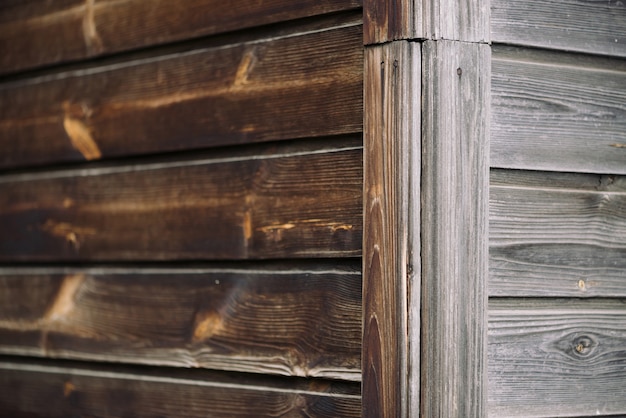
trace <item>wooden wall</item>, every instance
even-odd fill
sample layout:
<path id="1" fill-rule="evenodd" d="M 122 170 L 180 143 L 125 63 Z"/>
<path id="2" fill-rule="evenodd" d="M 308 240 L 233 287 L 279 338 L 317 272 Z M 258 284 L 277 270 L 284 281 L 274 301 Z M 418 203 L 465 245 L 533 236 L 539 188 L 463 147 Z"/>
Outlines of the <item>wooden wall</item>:
<path id="1" fill-rule="evenodd" d="M 125 2 L 99 0 L 40 2 L 3 2 L 0 11 L 0 411 L 13 417 L 52 416 L 360 416 L 361 301 L 363 52 L 361 6 L 358 0 L 239 1 L 233 4 L 209 0 L 178 2 L 132 0 Z"/>
<path id="2" fill-rule="evenodd" d="M 626 60 L 626 8 L 623 2 L 549 1 L 526 0 L 519 2 L 492 0 L 492 104 L 490 204 L 489 363 L 489 415 L 495 417 L 616 416 L 626 414 Z"/>

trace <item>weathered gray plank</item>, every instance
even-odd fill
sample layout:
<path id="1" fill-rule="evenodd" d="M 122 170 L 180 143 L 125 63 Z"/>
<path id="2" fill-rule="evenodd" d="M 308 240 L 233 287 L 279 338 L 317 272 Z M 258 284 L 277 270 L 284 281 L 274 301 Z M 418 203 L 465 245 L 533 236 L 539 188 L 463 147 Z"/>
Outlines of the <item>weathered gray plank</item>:
<path id="1" fill-rule="evenodd" d="M 363 366 L 364 417 L 384 417 L 417 416 L 419 412 L 419 339 L 420 330 L 419 237 L 419 218 L 414 215 L 419 213 L 420 135 L 420 45 L 405 41 L 398 41 L 385 45 L 366 48 L 365 75 L 364 164 L 364 238 L 363 245 L 364 297 Z"/>
<path id="2" fill-rule="evenodd" d="M 98 56 L 192 38 L 254 27 L 294 19 L 359 8 L 361 3 L 357 0 L 300 0 L 287 2 L 274 0 L 261 1 L 243 0 L 228 3 L 218 0 L 154 1 L 66 0 L 60 1 L 31 0 L 27 1 L 3 1 L 0 5 L 0 59 L 0 74 Z"/>
<path id="3" fill-rule="evenodd" d="M 171 418 L 188 417 L 192 418 L 253 417 L 360 417 L 360 397 L 358 391 L 344 384 L 318 380 L 281 382 L 276 380 L 210 373 L 175 373 L 166 369 L 159 370 L 158 374 L 145 370 L 127 370 L 121 367 L 102 368 L 81 366 L 77 364 L 24 363 L 8 362 L 0 362 L 0 413 L 4 416 L 15 418 L 50 417 L 136 417 Z"/>
<path id="4" fill-rule="evenodd" d="M 486 313 L 488 244 L 487 239 L 488 192 L 489 172 L 488 168 L 491 52 L 489 45 L 444 41 L 428 41 L 423 44 L 422 176 L 421 240 L 422 292 L 421 414 L 426 417 L 480 417 L 486 412 Z"/>
<path id="5" fill-rule="evenodd" d="M 432 39 L 461 40 L 471 42 L 488 42 L 490 38 L 490 9 L 488 0 L 427 0 L 423 1 L 409 0 L 393 0 L 389 1 L 375 0 L 363 0 L 364 22 L 364 38 L 365 44 L 374 44 L 403 39 Z"/>
<path id="6" fill-rule="evenodd" d="M 494 48 L 492 91 L 493 117 L 492 121 L 491 166 L 503 168 L 618 174 L 626 174 L 626 62 L 602 58 L 574 56 L 567 54 L 509 48 Z"/>
<path id="7" fill-rule="evenodd" d="M 597 296 L 626 297 L 626 181 L 624 177 L 509 171 L 494 171 L 491 176 L 490 199 L 490 275 L 489 292 L 491 296 L 557 296 L 590 297 Z"/>
<path id="8" fill-rule="evenodd" d="M 6 268 L 0 269 L 0 353 L 6 354 L 186 367 L 195 367 L 248 372 L 355 380 L 360 380 L 361 288 L 360 270 L 353 263 L 336 261 L 292 264 L 280 263 L 253 265 L 242 264 L 199 268 Z"/>
<path id="9" fill-rule="evenodd" d="M 490 301 L 489 320 L 489 417 L 546 417 L 611 415 L 626 414 L 626 302 L 622 300 L 589 300 L 585 301 L 556 299 L 534 300 L 499 299 Z"/>
<path id="10" fill-rule="evenodd" d="M 626 57 L 626 3 L 620 0 L 520 0 L 516 1 L 504 0 L 492 0 L 491 7 L 492 37 L 494 42 L 565 50 Z"/>

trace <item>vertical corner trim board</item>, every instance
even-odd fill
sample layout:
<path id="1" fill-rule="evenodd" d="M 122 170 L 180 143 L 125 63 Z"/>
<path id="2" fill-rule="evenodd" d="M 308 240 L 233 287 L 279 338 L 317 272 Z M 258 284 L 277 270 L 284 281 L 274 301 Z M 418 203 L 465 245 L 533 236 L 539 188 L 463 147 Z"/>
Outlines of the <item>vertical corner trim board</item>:
<path id="1" fill-rule="evenodd" d="M 420 139 L 420 75 L 421 69 L 420 44 L 404 41 L 366 48 L 365 69 L 364 160 L 364 232 L 363 255 L 364 283 L 364 328 L 362 361 L 363 385 L 363 416 L 368 417 L 418 416 L 419 410 L 419 218 L 415 215 L 419 213 Z"/>
<path id="2" fill-rule="evenodd" d="M 392 0 L 384 2 L 377 0 L 364 0 L 364 44 L 374 44 L 403 39 L 426 39 L 459 40 L 469 42 L 490 42 L 490 13 L 489 2 L 484 0 L 427 0 L 419 2 L 415 0 Z"/>
<path id="3" fill-rule="evenodd" d="M 486 413 L 486 312 L 487 308 L 488 212 L 490 90 L 491 51 L 489 45 L 450 41 L 426 41 L 423 45 L 422 171 L 421 180 L 421 228 L 422 302 L 421 411 L 423 417 L 483 417 Z"/>

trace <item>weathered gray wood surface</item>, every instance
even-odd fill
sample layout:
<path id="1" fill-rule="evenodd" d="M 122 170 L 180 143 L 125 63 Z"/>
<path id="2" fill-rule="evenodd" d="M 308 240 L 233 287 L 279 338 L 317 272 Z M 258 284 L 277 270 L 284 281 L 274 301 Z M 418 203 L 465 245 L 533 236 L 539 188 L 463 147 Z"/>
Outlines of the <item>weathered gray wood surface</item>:
<path id="1" fill-rule="evenodd" d="M 277 263 L 256 265 L 240 264 L 199 268 L 0 268 L 0 353 L 10 354 L 186 367 L 195 367 L 248 372 L 354 380 L 360 380 L 361 290 L 360 270 L 354 262 L 337 262 Z"/>
<path id="2" fill-rule="evenodd" d="M 626 57 L 626 3 L 620 0 L 491 0 L 491 17 L 492 37 L 494 42 L 590 53 Z"/>
<path id="3" fill-rule="evenodd" d="M 287 2 L 274 0 L 225 2 L 218 0 L 154 1 L 67 0 L 59 1 L 32 0 L 28 1 L 3 1 L 0 6 L 0 74 L 97 56 L 160 44 L 220 33 L 322 14 L 360 8 L 359 0 L 300 0 Z"/>
<path id="4" fill-rule="evenodd" d="M 491 148 L 491 166 L 503 168 L 618 174 L 626 174 L 626 61 L 620 60 L 501 47 L 494 48 L 493 61 L 492 102 L 493 114 Z"/>
<path id="5" fill-rule="evenodd" d="M 480 417 L 486 413 L 486 334 L 488 237 L 487 232 L 488 216 L 490 83 L 491 53 L 489 45 L 446 41 L 428 41 L 423 44 L 423 77 L 421 209 L 421 242 L 422 290 L 421 415 L 427 417 Z"/>
<path id="6" fill-rule="evenodd" d="M 143 369 L 127 369 L 118 366 L 105 368 L 93 366 L 81 366 L 75 363 L 59 363 L 52 365 L 40 362 L 9 362 L 5 358 L 0 364 L 0 410 L 3 416 L 15 418 L 50 417 L 66 418 L 79 416 L 98 417 L 134 417 L 171 418 L 188 417 L 192 418 L 255 417 L 360 417 L 360 398 L 357 387 L 336 382 L 313 380 L 290 380 L 286 381 L 211 373 L 177 373 L 171 370 L 161 369 L 156 373 Z"/>
<path id="7" fill-rule="evenodd" d="M 419 44 L 405 41 L 366 48 L 365 77 L 364 155 L 364 223 L 363 258 L 364 283 L 363 354 L 363 416 L 368 417 L 418 416 L 419 412 L 419 339 L 420 328 L 419 235 L 419 192 L 420 156 L 420 111 L 421 57 Z"/>
<path id="8" fill-rule="evenodd" d="M 328 141 L 290 142 L 278 145 L 255 146 L 209 153 L 191 160 L 159 160 L 153 163 L 106 166 L 0 176 L 0 260 L 5 262 L 26 261 L 63 261 L 114 260 L 235 259 L 329 257 L 360 256 L 362 233 L 362 144 L 360 138 L 332 138 Z"/>
<path id="9" fill-rule="evenodd" d="M 624 300 L 601 300 L 551 299 L 537 300 L 496 299 L 490 301 L 489 320 L 489 417 L 536 417 L 618 415 L 626 414 L 626 304 Z"/>
<path id="10" fill-rule="evenodd" d="M 363 7 L 364 41 L 366 45 L 404 39 L 432 39 L 461 40 L 471 42 L 488 42 L 490 38 L 490 28 L 489 24 L 490 14 L 489 2 L 484 0 L 427 0 L 423 1 L 407 0 L 393 0 L 389 1 L 373 0 L 363 0 Z"/>
<path id="11" fill-rule="evenodd" d="M 622 177 L 578 174 L 492 170 L 490 193 L 490 275 L 489 292 L 491 296 L 542 297 L 547 296 L 596 297 L 626 297 L 626 178 Z"/>
<path id="12" fill-rule="evenodd" d="M 264 37 L 226 45 L 219 44 L 170 54 L 96 65 L 81 69 L 71 69 L 0 84 L 0 168 L 166 152 L 227 145 L 355 133 L 362 132 L 362 39 L 360 19 L 352 18 L 339 24 L 332 20 L 303 33 L 300 27 L 285 33 L 277 30 L 264 33 Z"/>

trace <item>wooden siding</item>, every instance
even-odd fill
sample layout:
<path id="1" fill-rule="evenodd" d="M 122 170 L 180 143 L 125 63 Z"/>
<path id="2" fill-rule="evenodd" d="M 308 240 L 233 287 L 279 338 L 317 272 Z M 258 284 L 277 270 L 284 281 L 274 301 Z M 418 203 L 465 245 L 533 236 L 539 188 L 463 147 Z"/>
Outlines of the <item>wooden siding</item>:
<path id="1" fill-rule="evenodd" d="M 493 100 L 493 112 L 491 150 L 491 166 L 503 168 L 617 174 L 626 174 L 626 62 L 619 60 L 514 48 L 494 47 L 492 92 Z"/>
<path id="2" fill-rule="evenodd" d="M 1 361 L 0 366 L 0 409 L 3 415 L 19 418 L 40 416 L 64 418 L 70 416 L 108 417 L 114 416 L 175 417 L 274 417 L 360 417 L 360 396 L 357 387 L 329 381 L 291 381 L 283 383 L 265 379 L 211 373 L 207 374 L 178 373 L 164 368 L 157 372 L 143 369 L 125 369 L 118 366 L 105 368 L 62 363 L 56 365 Z"/>
<path id="3" fill-rule="evenodd" d="M 490 382 L 489 397 L 490 415 L 496 417 L 544 417 L 616 415 L 626 413 L 626 303 L 622 300 L 530 299 L 498 300 L 490 302 L 489 325 L 489 336 Z"/>
<path id="4" fill-rule="evenodd" d="M 81 59 L 202 36 L 210 35 L 311 16 L 360 8 L 360 0 L 302 0 L 283 2 L 275 0 L 259 1 L 245 0 L 226 4 L 218 0 L 188 0 L 183 3 L 157 0 L 149 1 L 71 0 L 50 2 L 44 0 L 3 2 L 0 8 L 0 48 L 3 52 L 0 58 L 0 74 Z"/>
<path id="5" fill-rule="evenodd" d="M 291 145 L 256 149 L 253 155 L 237 155 L 237 151 L 208 159 L 28 174 L 0 177 L 0 227 L 4 232 L 0 237 L 0 261 L 42 261 L 226 259 L 351 256 L 360 255 L 361 235 L 362 151 L 358 139 L 342 147 L 336 142 L 328 148 L 319 147 L 319 142 L 314 142 L 312 150 Z"/>
<path id="6" fill-rule="evenodd" d="M 250 372 L 360 380 L 361 291 L 360 268 L 353 262 L 308 262 L 298 264 L 242 265 L 208 268 L 93 268 L 89 269 L 29 268 L 0 269 L 0 353 L 189 367 L 195 367 Z"/>
<path id="7" fill-rule="evenodd" d="M 352 0 L 238 2 L 232 5 L 208 0 L 185 3 L 105 0 L 44 2 L 4 2 L 0 8 L 0 184 L 0 413 L 12 416 L 270 416 L 355 417 L 360 415 L 362 308 L 361 271 L 363 155 L 363 52 L 360 1 Z"/>
<path id="8" fill-rule="evenodd" d="M 189 51 L 71 70 L 0 84 L 0 168 L 73 161 L 81 161 L 150 153 L 158 153 L 245 143 L 359 133 L 362 129 L 362 66 L 361 27 L 358 20 L 351 16 L 338 27 L 317 28 L 309 33 L 267 34 L 265 38 L 235 44 L 193 49 Z"/>
<path id="9" fill-rule="evenodd" d="M 619 176 L 581 175 L 555 173 L 494 170 L 491 175 L 490 218 L 490 294 L 494 296 L 535 297 L 551 296 L 584 298 L 595 297 L 626 297 L 626 189 L 626 178 Z"/>
<path id="10" fill-rule="evenodd" d="M 626 182 L 626 67 L 623 59 L 626 55 L 626 9 L 622 2 L 563 1 L 540 2 L 532 0 L 518 2 L 492 1 L 492 40 L 505 45 L 493 45 L 492 88 L 493 102 L 490 205 L 489 362 L 489 416 L 526 417 L 623 416 L 626 412 Z"/>
<path id="11" fill-rule="evenodd" d="M 544 48 L 626 57 L 626 4 L 619 0 L 598 1 L 594 0 L 521 0 L 517 1 L 501 0 L 491 0 L 492 7 L 491 16 L 492 40 L 499 43 L 522 45 Z"/>

